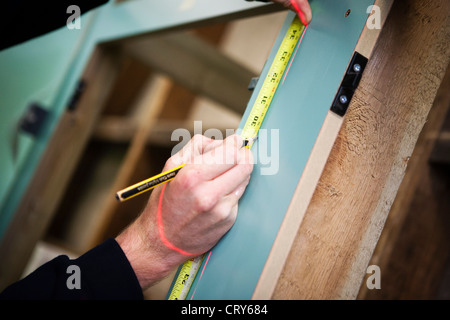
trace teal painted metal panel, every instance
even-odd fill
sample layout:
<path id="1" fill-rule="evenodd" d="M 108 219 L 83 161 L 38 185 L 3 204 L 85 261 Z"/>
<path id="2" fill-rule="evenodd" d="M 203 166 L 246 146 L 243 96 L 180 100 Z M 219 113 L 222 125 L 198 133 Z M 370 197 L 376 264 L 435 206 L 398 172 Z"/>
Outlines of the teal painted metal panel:
<path id="1" fill-rule="evenodd" d="M 58 120 L 64 105 L 58 104 L 58 98 L 63 87 L 63 82 L 66 77 L 71 65 L 76 58 L 77 52 L 87 28 L 70 30 L 64 27 L 42 36 L 0 52 L 0 186 L 0 236 L 5 229 L 21 196 L 40 157 L 40 153 L 45 147 Z M 49 112 L 45 125 L 39 135 L 35 137 L 18 130 L 19 121 L 31 103 L 37 103 Z"/>
<path id="2" fill-rule="evenodd" d="M 273 163 L 279 169 L 274 175 L 263 175 L 261 170 L 270 168 L 257 160 L 249 185 L 239 204 L 239 211 L 235 225 L 212 250 L 209 259 L 205 259 L 188 295 L 188 299 L 251 299 L 254 290 L 294 192 L 326 116 L 345 72 L 368 16 L 366 9 L 374 0 L 348 0 L 344 1 L 326 0 L 316 0 L 311 2 L 313 18 L 305 33 L 285 80 L 279 87 L 260 130 L 268 130 L 269 148 L 266 154 L 271 155 Z M 267 61 L 272 61 L 283 36 L 294 16 L 290 12 Z M 262 83 L 258 83 L 249 103 L 240 126 L 243 126 Z M 260 160 L 263 140 L 261 136 L 252 149 L 255 156 Z M 263 79 L 270 65 L 267 62 L 260 79 Z M 347 9 L 351 9 L 351 14 L 345 18 Z M 277 142 L 277 131 L 280 138 Z"/>
<path id="3" fill-rule="evenodd" d="M 256 2 L 247 2 L 243 0 L 166 0 L 162 1 L 144 0 L 135 0 L 123 2 L 118 4 L 112 3 L 102 9 L 97 21 L 96 38 L 102 42 L 115 40 L 128 37 L 172 28 L 177 26 L 181 26 L 196 22 L 230 14 L 266 5 Z"/>

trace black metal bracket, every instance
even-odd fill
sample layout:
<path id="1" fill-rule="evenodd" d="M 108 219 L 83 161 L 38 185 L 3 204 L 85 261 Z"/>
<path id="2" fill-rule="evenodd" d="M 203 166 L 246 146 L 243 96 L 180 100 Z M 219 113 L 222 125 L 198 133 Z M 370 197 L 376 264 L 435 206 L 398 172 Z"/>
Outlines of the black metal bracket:
<path id="1" fill-rule="evenodd" d="M 25 113 L 22 117 L 19 122 L 19 129 L 35 137 L 37 137 L 41 131 L 45 124 L 49 112 L 37 103 L 32 103 L 28 108 Z"/>
<path id="2" fill-rule="evenodd" d="M 330 110 L 341 116 L 344 116 L 347 110 L 354 93 L 361 79 L 364 70 L 368 60 L 367 58 L 355 51 L 355 52 L 350 63 L 336 95 Z"/>
<path id="3" fill-rule="evenodd" d="M 250 82 L 248 86 L 248 90 L 251 91 L 253 91 L 256 86 L 259 79 L 259 77 L 253 77 Z"/>
<path id="4" fill-rule="evenodd" d="M 86 82 L 82 79 L 80 80 L 79 80 L 77 84 L 74 92 L 68 104 L 67 109 L 69 111 L 75 111 L 75 110 L 80 99 L 86 88 Z"/>

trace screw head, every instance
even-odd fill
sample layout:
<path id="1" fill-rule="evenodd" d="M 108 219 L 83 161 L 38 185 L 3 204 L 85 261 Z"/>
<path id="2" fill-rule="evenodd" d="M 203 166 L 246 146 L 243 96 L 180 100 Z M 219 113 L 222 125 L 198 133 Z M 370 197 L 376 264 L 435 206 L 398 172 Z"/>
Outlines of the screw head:
<path id="1" fill-rule="evenodd" d="M 346 95 L 341 95 L 339 98 L 339 100 L 342 104 L 346 104 L 348 101 L 348 99 Z"/>
<path id="2" fill-rule="evenodd" d="M 353 70 L 356 72 L 360 72 L 361 70 L 361 66 L 358 64 L 354 64 L 353 66 Z"/>

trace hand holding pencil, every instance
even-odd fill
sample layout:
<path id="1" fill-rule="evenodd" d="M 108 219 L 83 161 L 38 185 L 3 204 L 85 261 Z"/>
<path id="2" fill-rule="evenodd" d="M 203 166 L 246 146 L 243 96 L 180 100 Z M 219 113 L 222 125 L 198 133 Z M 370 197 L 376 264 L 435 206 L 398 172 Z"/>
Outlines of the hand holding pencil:
<path id="1" fill-rule="evenodd" d="M 128 200 L 145 192 L 152 190 L 152 189 L 173 179 L 185 164 L 183 162 L 182 164 L 174 167 L 168 170 L 133 185 L 121 190 L 116 193 L 116 199 L 122 202 Z M 253 138 L 248 140 L 244 140 L 242 147 L 246 147 L 251 145 L 258 137 Z M 204 152 L 208 151 L 213 148 L 217 143 L 210 143 L 205 147 Z M 177 156 L 180 160 L 181 155 Z M 173 163 L 176 160 L 172 160 Z M 181 151 L 183 154 L 183 149 Z"/>
<path id="2" fill-rule="evenodd" d="M 188 259 L 209 251 L 231 227 L 236 219 L 238 202 L 248 184 L 253 167 L 253 159 L 250 149 L 242 148 L 243 142 L 239 136 L 233 135 L 223 140 L 213 140 L 197 134 L 183 149 L 168 160 L 163 170 L 164 172 L 183 165 L 176 176 L 170 183 L 164 183 L 154 189 L 142 214 L 121 234 L 116 239 L 123 249 L 137 275 L 142 287 L 148 287 L 162 275 L 166 274 Z M 151 273 L 147 268 L 151 262 L 152 268 Z"/>

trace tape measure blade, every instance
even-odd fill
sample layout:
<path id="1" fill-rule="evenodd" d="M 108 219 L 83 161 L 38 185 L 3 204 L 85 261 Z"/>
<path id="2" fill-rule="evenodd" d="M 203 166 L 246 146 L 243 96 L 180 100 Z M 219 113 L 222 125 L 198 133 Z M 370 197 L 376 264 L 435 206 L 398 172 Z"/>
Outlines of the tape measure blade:
<path id="1" fill-rule="evenodd" d="M 179 267 L 174 281 L 171 289 L 169 290 L 170 294 L 167 300 L 185 300 L 187 296 L 198 271 L 202 264 L 205 255 L 202 255 L 189 260 L 188 260 Z"/>
<path id="2" fill-rule="evenodd" d="M 256 136 L 262 124 L 272 100 L 280 83 L 291 57 L 304 29 L 304 25 L 300 21 L 300 20 L 296 15 L 291 23 L 278 49 L 266 75 L 263 83 L 254 102 L 243 128 L 241 135 L 244 139 L 249 139 Z"/>
<path id="3" fill-rule="evenodd" d="M 183 275 L 186 273 L 182 270 L 184 269 L 189 266 L 190 266 L 190 261 L 186 261 L 184 264 L 180 265 L 178 269 L 171 287 L 169 290 L 169 296 L 166 298 L 169 300 L 179 300 L 180 295 L 183 285 L 182 280 L 183 282 Z"/>
<path id="4" fill-rule="evenodd" d="M 250 139 L 256 137 L 266 115 L 269 107 L 284 73 L 302 33 L 305 29 L 298 16 L 295 16 L 286 32 L 267 72 L 249 113 L 247 117 L 240 135 L 244 139 Z M 169 297 L 170 300 L 179 299 L 185 299 L 195 278 L 196 273 L 198 269 L 191 274 L 191 269 L 192 261 L 186 261 L 179 271 Z M 200 268 L 204 257 L 204 254 L 199 261 L 192 262 Z M 251 147 L 252 143 L 247 147 Z"/>

